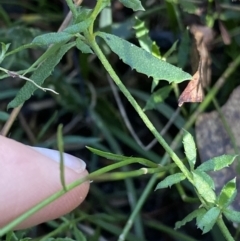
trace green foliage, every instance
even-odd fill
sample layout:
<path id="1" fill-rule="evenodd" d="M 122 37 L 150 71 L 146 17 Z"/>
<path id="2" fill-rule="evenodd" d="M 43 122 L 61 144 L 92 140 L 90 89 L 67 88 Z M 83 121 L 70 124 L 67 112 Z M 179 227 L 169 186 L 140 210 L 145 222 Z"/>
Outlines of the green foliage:
<path id="1" fill-rule="evenodd" d="M 220 208 L 216 207 L 213 207 L 205 213 L 201 219 L 197 221 L 197 226 L 203 231 L 203 235 L 204 234 L 210 231 L 213 227 L 217 220 L 219 216 L 221 211 Z"/>
<path id="2" fill-rule="evenodd" d="M 159 183 L 158 184 L 155 190 L 164 188 L 169 187 L 170 187 L 174 184 L 178 183 L 186 179 L 186 178 L 183 173 L 176 173 L 171 175 L 170 175 L 165 178 L 164 180 Z"/>
<path id="3" fill-rule="evenodd" d="M 135 11 L 139 11 L 139 10 L 141 11 L 145 9 L 143 7 L 140 0 L 130 0 L 132 1 L 124 0 L 119 0 L 122 4 L 128 8 L 130 8 Z"/>
<path id="4" fill-rule="evenodd" d="M 162 88 L 161 88 L 153 93 L 149 99 L 148 100 L 145 107 L 144 106 L 144 111 L 149 110 L 156 108 L 158 104 L 163 102 L 168 96 L 171 90 L 171 86 L 167 86 Z"/>
<path id="5" fill-rule="evenodd" d="M 183 220 L 176 222 L 175 227 L 175 229 L 178 229 L 185 225 L 187 222 L 191 222 L 194 219 L 201 216 L 202 217 L 206 212 L 207 211 L 203 208 L 198 208 L 200 209 L 197 209 L 192 212 L 186 216 Z"/>
<path id="6" fill-rule="evenodd" d="M 217 201 L 219 206 L 222 207 L 226 208 L 228 206 L 233 202 L 237 194 L 236 183 L 236 178 L 232 179 L 234 180 L 231 180 L 227 183 L 225 185 L 222 189 L 220 195 L 219 193 L 218 199 Z"/>
<path id="7" fill-rule="evenodd" d="M 189 79 L 191 79 L 191 75 L 172 65 L 155 57 L 151 54 L 131 43 L 116 36 L 102 32 L 97 35 L 104 39 L 114 53 L 116 53 L 123 62 L 129 65 L 132 69 L 136 69 L 137 72 L 142 73 L 157 80 L 161 79 L 169 81 L 169 83 L 173 82 L 175 83 L 179 83 Z"/>
<path id="8" fill-rule="evenodd" d="M 232 164 L 235 159 L 238 156 L 234 155 L 221 155 L 223 156 L 216 157 L 201 164 L 197 169 L 199 171 L 215 171 L 220 170 L 225 167 L 227 167 Z"/>
<path id="9" fill-rule="evenodd" d="M 10 46 L 9 42 L 8 44 L 6 44 L 1 42 L 1 47 L 2 47 L 0 55 L 0 64 L 2 62 L 8 49 Z"/>
<path id="10" fill-rule="evenodd" d="M 75 46 L 75 42 L 71 42 L 71 43 L 66 44 L 61 47 L 56 51 L 55 55 L 52 55 L 45 60 L 40 66 L 33 74 L 31 77 L 37 84 L 42 85 L 47 77 L 49 77 L 55 67 L 59 62 L 65 53 L 74 46 Z M 23 103 L 28 99 L 30 98 L 33 93 L 37 88 L 37 87 L 32 84 L 28 82 L 27 82 L 18 93 L 16 97 L 9 103 L 8 108 L 13 108 Z"/>
<path id="11" fill-rule="evenodd" d="M 240 222 L 240 213 L 231 209 L 231 205 L 237 195 L 236 178 L 228 181 L 217 196 L 214 190 L 215 184 L 208 171 L 218 171 L 232 164 L 237 155 L 224 155 L 213 158 L 196 167 L 197 149 L 192 135 L 184 129 L 183 143 L 187 164 L 183 161 L 181 147 L 177 152 L 173 151 L 180 141 L 179 135 L 175 138 L 175 133 L 183 128 L 188 129 L 193 123 L 197 113 L 204 110 L 210 102 L 196 109 L 194 106 L 180 110 L 176 119 L 170 117 L 175 113 L 173 107 L 176 100 L 172 98 L 169 105 L 167 98 L 171 90 L 178 96 L 179 90 L 177 84 L 191 79 L 191 75 L 169 63 L 177 63 L 179 67 L 190 69 L 189 53 L 192 39 L 179 17 L 179 6 L 185 12 L 193 12 L 197 9 L 194 3 L 178 3 L 171 1 L 161 4 L 162 10 L 155 6 L 149 10 L 147 2 L 136 0 L 118 0 L 127 8 L 137 11 L 147 9 L 145 14 L 138 13 L 139 19 L 134 15 L 121 22 L 112 22 L 111 16 L 103 25 L 99 15 L 105 17 L 103 9 L 112 14 L 115 7 L 110 0 L 97 0 L 94 9 L 75 7 L 72 1 L 67 1 L 73 13 L 73 19 L 70 25 L 60 32 L 41 33 L 34 28 L 11 28 L 5 33 L 0 30 L 4 38 L 1 44 L 0 62 L 7 69 L 17 69 L 16 73 L 24 76 L 32 72 L 30 79 L 40 86 L 45 83 L 51 86 L 59 92 L 59 96 L 48 96 L 38 91 L 36 86 L 28 82 L 19 90 L 15 84 L 8 90 L 9 81 L 4 82 L 0 96 L 0 100 L 5 103 L 10 98 L 15 98 L 9 103 L 8 108 L 14 108 L 29 100 L 27 107 L 29 126 L 18 127 L 11 132 L 12 137 L 25 143 L 53 148 L 60 148 L 60 164 L 62 188 L 66 190 L 63 168 L 63 147 L 75 154 L 86 158 L 90 175 L 88 181 L 93 180 L 87 211 L 94 213 L 90 215 L 78 210 L 71 216 L 62 218 L 71 238 L 47 238 L 46 240 L 70 241 L 74 239 L 83 241 L 87 240 L 74 223 L 79 223 L 79 217 L 97 229 L 90 239 L 98 239 L 103 230 L 127 240 L 145 240 L 141 215 L 137 216 L 159 177 L 167 176 L 157 184 L 156 189 L 167 188 L 177 183 L 181 198 L 187 196 L 181 191 L 186 189 L 199 200 L 198 208 L 186 216 L 183 220 L 176 223 L 175 230 L 196 218 L 197 227 L 205 233 L 209 232 L 216 223 L 226 238 L 231 239 L 226 228 L 223 224 L 222 216 L 233 222 Z M 168 19 L 167 25 L 172 26 L 171 33 L 181 33 L 179 40 L 175 38 L 167 50 L 161 49 L 161 54 L 158 46 L 149 36 L 152 30 L 152 20 L 158 19 L 157 10 L 164 20 Z M 109 177 L 109 181 L 124 179 L 127 191 L 122 191 L 122 185 L 112 184 L 113 192 L 118 197 L 131 200 L 131 213 L 129 221 L 128 215 L 112 206 L 111 197 L 94 179 L 106 182 Z M 107 71 L 121 92 L 129 101 L 135 111 L 126 111 L 131 118 L 118 113 L 118 109 L 126 108 L 121 102 L 116 109 L 114 101 L 110 101 L 109 89 L 105 85 Z M 173 85 L 160 88 L 151 95 L 142 90 L 149 82 L 142 80 L 146 76 L 128 77 L 135 74 L 118 67 L 119 62 L 110 55 L 110 51 L 114 52 L 126 64 L 140 73 L 153 78 L 151 86 L 152 92 L 161 80 L 166 80 Z M 62 193 L 50 197 L 15 220 L 19 223 L 48 204 L 61 197 Z M 216 57 L 213 62 L 217 68 L 223 70 L 223 63 L 236 56 L 239 41 L 236 37 L 233 45 L 228 48 L 227 60 L 221 62 Z M 149 131 L 163 148 L 166 156 L 159 147 L 153 149 L 140 143 L 138 139 L 149 140 Z M 159 134 L 164 128 L 161 116 L 166 117 L 175 129 L 166 133 L 166 138 Z M 135 20 L 135 32 L 140 48 L 121 36 L 133 37 L 132 26 Z M 64 229 L 59 226 L 59 221 L 53 221 L 49 224 L 57 230 L 56 235 L 64 236 Z M 141 186 L 133 183 L 132 177 L 141 178 L 143 174 L 156 173 L 148 183 L 148 175 L 140 180 Z M 240 16 L 223 12 L 220 17 L 236 21 Z M 0 236 L 13 229 L 15 223 L 10 223 L 0 231 Z M 6 121 L 9 117 L 8 113 L 0 111 L 0 122 Z M 52 8 L 46 1 L 39 1 L 40 5 L 54 12 Z M 86 55 L 78 54 L 72 56 L 70 50 L 74 47 Z M 49 107 L 42 107 L 47 98 L 51 99 Z M 172 235 L 173 231 L 165 227 L 160 230 Z M 82 183 L 78 180 L 68 189 L 70 190 Z M 141 125 L 135 113 L 139 115 L 145 126 L 137 127 Z M 57 66 L 67 53 L 71 54 L 64 59 L 63 65 Z M 35 103 L 45 110 L 39 114 Z M 119 167 L 124 168 L 118 172 L 107 173 Z M 96 214 L 94 205 L 104 213 Z M 133 223 L 136 234 L 129 232 Z M 28 55 L 29 53 L 37 59 L 34 63 Z M 10 76 L 5 74 L 0 76 L 1 81 Z M 119 228 L 118 224 L 126 221 L 127 225 Z M 87 148 L 90 152 L 85 153 L 85 145 L 93 146 Z M 95 40 L 96 36 L 102 38 L 105 42 Z M 167 155 L 171 157 L 173 164 L 169 164 Z M 11 24 L 11 18 L 7 19 L 5 14 L 5 21 Z M 138 166 L 146 166 L 137 170 L 131 170 Z M 57 138 L 55 134 L 57 126 L 59 126 Z M 182 240 L 194 240 L 187 236 Z M 31 134 L 32 123 L 36 123 L 33 130 Z M 29 4 L 31 8 L 35 10 L 35 5 Z M 39 51 L 45 51 L 39 58 Z M 158 223 L 157 228 L 165 226 Z M 142 103 L 146 103 L 143 112 Z M 126 152 L 130 156 L 120 155 Z M 145 221 L 147 226 L 152 222 Z M 160 21 L 159 28 L 164 25 Z M 106 51 L 106 43 L 110 49 Z M 28 143 L 31 136 L 35 137 Z M 39 11 L 40 16 L 45 11 Z M 43 123 L 38 122 L 43 117 Z M 132 134 L 131 127 L 136 133 Z M 167 175 L 170 168 L 172 173 Z M 211 17 L 211 24 L 215 17 Z M 65 122 L 64 126 L 58 125 Z M 34 117 L 30 116 L 34 111 Z M 34 98 L 30 98 L 34 93 Z"/>
<path id="12" fill-rule="evenodd" d="M 197 156 L 196 150 L 196 146 L 194 140 L 192 136 L 189 132 L 185 131 L 184 132 L 183 141 L 184 151 L 185 149 L 185 154 L 188 160 L 191 170 L 193 170 L 196 162 L 196 154 Z"/>

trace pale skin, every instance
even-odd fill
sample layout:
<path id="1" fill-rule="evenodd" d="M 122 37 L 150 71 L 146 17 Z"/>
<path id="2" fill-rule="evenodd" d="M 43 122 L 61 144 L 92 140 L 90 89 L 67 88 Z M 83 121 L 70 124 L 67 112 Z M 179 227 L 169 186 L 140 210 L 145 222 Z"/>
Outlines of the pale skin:
<path id="1" fill-rule="evenodd" d="M 60 170 L 58 161 L 59 159 L 59 153 L 50 150 L 42 149 L 35 149 L 0 135 L 0 221 L 0 229 L 20 215 L 51 195 L 62 189 L 62 186 L 60 180 Z M 89 189 L 89 182 L 86 182 L 70 191 L 60 198 L 33 215 L 15 228 L 16 229 L 22 229 L 34 226 L 40 223 L 55 219 L 69 212 L 79 206 L 84 201 Z M 85 163 L 74 157 L 69 155 L 64 156 L 65 170 L 65 181 L 67 185 L 87 175 L 88 173 L 85 168 Z"/>

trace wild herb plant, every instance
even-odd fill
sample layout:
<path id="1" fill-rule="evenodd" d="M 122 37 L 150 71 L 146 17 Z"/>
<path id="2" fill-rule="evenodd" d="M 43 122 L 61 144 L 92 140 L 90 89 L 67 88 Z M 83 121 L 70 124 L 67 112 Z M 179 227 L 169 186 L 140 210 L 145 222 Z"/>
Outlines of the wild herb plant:
<path id="1" fill-rule="evenodd" d="M 0 62 L 6 61 L 11 56 L 25 49 L 34 48 L 45 48 L 45 51 L 29 68 L 14 72 L 0 66 L 0 70 L 5 72 L 6 76 L 19 77 L 27 81 L 14 98 L 9 104 L 7 108 L 20 108 L 34 93 L 38 88 L 44 91 L 51 91 L 57 94 L 53 88 L 44 88 L 44 82 L 51 74 L 64 55 L 72 48 L 76 48 L 83 53 L 96 55 L 110 77 L 138 114 L 146 126 L 166 152 L 164 158 L 165 162 L 161 165 L 145 158 L 137 157 L 128 157 L 99 150 L 91 147 L 87 147 L 92 153 L 114 161 L 115 163 L 91 173 L 85 178 L 66 186 L 64 182 L 64 175 L 62 167 L 61 178 L 63 189 L 19 217 L 0 230 L 0 236 L 8 233 L 18 224 L 31 215 L 58 198 L 68 191 L 86 181 L 93 180 L 116 180 L 148 174 L 152 175 L 151 179 L 119 237 L 119 241 L 125 240 L 135 218 L 141 208 L 146 197 L 158 177 L 158 173 L 169 171 L 177 168 L 177 172 L 169 175 L 157 184 L 155 190 L 168 187 L 186 180 L 191 184 L 199 201 L 199 208 L 187 215 L 183 220 L 176 223 L 176 229 L 195 219 L 197 227 L 201 229 L 203 234 L 209 232 L 216 223 L 227 241 L 233 239 L 222 217 L 224 217 L 233 222 L 240 222 L 240 213 L 232 210 L 230 206 L 236 195 L 236 179 L 229 181 L 222 189 L 218 196 L 214 190 L 214 182 L 207 172 L 212 171 L 217 171 L 230 165 L 236 157 L 235 155 L 225 155 L 214 158 L 196 167 L 197 152 L 194 140 L 190 133 L 183 129 L 183 144 L 187 161 L 186 163 L 178 156 L 161 135 L 146 115 L 146 111 L 153 108 L 154 104 L 161 102 L 168 95 L 169 87 L 154 92 L 143 110 L 123 83 L 116 73 L 101 47 L 102 41 L 126 64 L 138 72 L 146 75 L 153 80 L 152 85 L 152 91 L 160 81 L 166 81 L 177 84 L 191 79 L 191 75 L 165 61 L 174 49 L 175 46 L 163 57 L 147 34 L 141 36 L 141 31 L 144 27 L 144 23 L 137 19 L 134 27 L 139 41 L 139 47 L 120 37 L 106 32 L 95 31 L 94 24 L 101 11 L 108 7 L 110 0 L 98 0 L 93 10 L 76 7 L 71 0 L 66 0 L 73 16 L 71 24 L 62 31 L 49 33 L 35 37 L 32 42 L 9 52 L 10 43 L 2 43 L 2 49 L 0 57 Z M 119 0 L 125 7 L 130 8 L 134 11 L 140 11 L 144 10 L 140 0 L 131 1 Z M 115 169 L 129 165 L 134 163 L 139 163 L 145 167 L 138 170 L 127 172 L 109 172 Z M 63 151 L 62 126 L 58 128 L 58 146 L 61 154 Z M 172 160 L 174 164 L 165 164 L 168 157 Z M 210 100 L 206 99 L 200 106 L 201 109 Z M 228 72 L 229 76 L 234 70 L 234 65 Z M 24 76 L 31 73 L 29 79 Z M 235 67 L 239 64 L 239 60 L 235 63 Z M 216 88 L 211 93 L 216 93 Z M 61 165 L 65 161 L 61 159 Z"/>

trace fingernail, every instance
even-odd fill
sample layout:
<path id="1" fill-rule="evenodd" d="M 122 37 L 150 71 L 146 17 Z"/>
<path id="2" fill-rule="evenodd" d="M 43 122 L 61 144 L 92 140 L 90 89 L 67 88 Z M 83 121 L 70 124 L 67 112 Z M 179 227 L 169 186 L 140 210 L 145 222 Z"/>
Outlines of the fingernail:
<path id="1" fill-rule="evenodd" d="M 63 155 L 64 165 L 78 173 L 80 173 L 85 170 L 86 166 L 86 163 L 82 160 L 69 154 L 65 153 L 63 153 Z M 59 151 L 45 148 L 37 147 L 32 147 L 33 149 L 42 154 L 59 163 L 60 161 L 60 155 Z"/>

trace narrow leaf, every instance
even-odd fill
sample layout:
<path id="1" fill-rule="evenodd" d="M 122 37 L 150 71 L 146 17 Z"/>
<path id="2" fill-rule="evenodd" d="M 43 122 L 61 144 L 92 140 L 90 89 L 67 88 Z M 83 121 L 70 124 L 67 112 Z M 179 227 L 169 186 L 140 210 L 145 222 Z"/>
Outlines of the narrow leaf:
<path id="1" fill-rule="evenodd" d="M 197 170 L 202 171 L 215 171 L 220 170 L 225 167 L 227 167 L 232 164 L 234 160 L 237 156 L 238 155 L 232 156 L 234 155 L 221 155 L 223 156 L 214 157 L 214 158 L 207 161 L 200 165 L 197 169 Z"/>
<path id="2" fill-rule="evenodd" d="M 214 207 L 212 208 L 206 212 L 206 213 L 202 218 L 197 224 L 198 228 L 199 228 L 203 231 L 203 235 L 204 234 L 208 232 L 212 229 L 218 218 L 220 214 L 221 210 L 217 207 Z"/>
<path id="3" fill-rule="evenodd" d="M 86 30 L 90 25 L 92 21 L 93 20 L 89 18 L 81 22 L 70 26 L 65 29 L 64 30 L 65 33 L 72 34 L 80 33 Z"/>
<path id="4" fill-rule="evenodd" d="M 93 52 L 89 46 L 90 45 L 88 45 L 79 38 L 77 38 L 76 41 L 76 47 L 83 53 L 93 53 Z"/>
<path id="5" fill-rule="evenodd" d="M 176 40 L 168 51 L 164 54 L 163 58 L 166 59 L 175 51 L 176 51 L 178 42 L 178 40 Z"/>
<path id="6" fill-rule="evenodd" d="M 194 171 L 193 172 L 193 177 L 194 185 L 198 192 L 206 201 L 210 203 L 214 203 L 216 199 L 216 196 L 214 192 L 209 184 L 198 172 Z"/>
<path id="7" fill-rule="evenodd" d="M 61 123 L 58 127 L 57 132 L 57 144 L 60 156 L 60 178 L 62 186 L 65 192 L 66 191 L 67 191 L 65 180 L 64 163 L 64 144 L 63 140 L 62 131 L 63 126 Z"/>
<path id="8" fill-rule="evenodd" d="M 168 96 L 171 90 L 171 86 L 167 86 L 165 87 L 164 87 L 158 90 L 151 95 L 147 102 L 145 108 L 144 106 L 144 111 L 149 110 L 156 108 L 158 104 L 164 101 Z"/>
<path id="9" fill-rule="evenodd" d="M 195 210 L 189 214 L 181 221 L 176 222 L 174 229 L 178 229 L 183 226 L 188 222 L 192 221 L 195 218 L 201 215 L 204 215 L 206 212 L 206 210 L 202 208 Z"/>
<path id="10" fill-rule="evenodd" d="M 169 187 L 170 187 L 174 184 L 178 183 L 187 178 L 185 176 L 183 173 L 177 173 L 166 177 L 164 180 L 158 183 L 156 188 L 155 189 L 155 190 L 164 188 Z"/>
<path id="11" fill-rule="evenodd" d="M 52 55 L 43 62 L 39 67 L 32 75 L 30 79 L 34 80 L 37 84 L 41 86 L 45 80 L 51 73 L 54 69 L 55 67 L 60 61 L 65 53 L 71 48 L 75 45 L 75 41 L 74 43 L 69 43 L 61 47 L 56 53 L 56 54 Z M 20 90 L 15 98 L 8 104 L 8 108 L 13 108 L 23 103 L 28 99 L 30 98 L 33 93 L 37 88 L 37 87 L 29 82 L 27 82 Z"/>
<path id="12" fill-rule="evenodd" d="M 156 50 L 156 45 L 153 47 L 153 42 L 149 36 L 149 31 L 145 25 L 145 23 L 136 17 L 135 18 L 135 23 L 134 27 L 139 44 L 142 48 L 143 49 L 150 53 L 152 53 L 153 48 L 154 48 L 154 51 L 158 50 L 158 56 L 160 56 L 160 53 L 158 47 Z"/>
<path id="13" fill-rule="evenodd" d="M 225 185 L 224 186 L 221 191 L 218 198 L 218 203 L 220 207 L 225 207 L 225 208 L 231 204 L 234 200 L 237 194 L 236 183 L 236 178 L 235 178 L 231 180 Z"/>
<path id="14" fill-rule="evenodd" d="M 196 162 L 196 154 L 197 156 L 196 150 L 196 146 L 193 137 L 190 133 L 185 130 L 184 129 L 183 144 L 186 156 L 188 160 L 191 170 L 193 170 Z"/>
<path id="15" fill-rule="evenodd" d="M 140 0 L 130 0 L 132 1 L 126 0 L 119 0 L 125 7 L 130 8 L 134 11 L 139 11 L 139 10 L 143 11 L 145 10 L 142 5 Z"/>
<path id="16" fill-rule="evenodd" d="M 240 212 L 229 209 L 225 209 L 223 212 L 223 213 L 227 219 L 233 222 L 240 223 Z"/>
<path id="17" fill-rule="evenodd" d="M 104 157 L 110 160 L 120 161 L 126 158 L 125 156 L 121 155 L 114 154 L 107 152 L 103 152 L 105 151 L 98 150 L 94 148 L 86 146 L 86 148 L 96 155 Z"/>
<path id="18" fill-rule="evenodd" d="M 161 79 L 169 81 L 169 83 L 173 82 L 175 83 L 179 83 L 189 79 L 191 79 L 191 75 L 172 65 L 164 61 L 157 58 L 151 54 L 144 50 L 129 42 L 114 35 L 109 34 L 101 32 L 97 34 L 104 39 L 114 53 L 116 53 L 123 62 L 129 65 L 132 69 L 136 69 L 137 72 L 142 73 L 156 80 Z"/>
<path id="19" fill-rule="evenodd" d="M 2 50 L 1 48 L 0 59 L 0 64 L 2 62 L 5 57 L 7 51 L 10 46 L 10 43 L 6 44 L 2 42 L 1 41 Z"/>
<path id="20" fill-rule="evenodd" d="M 64 42 L 65 41 L 69 41 L 72 37 L 72 35 L 68 33 L 64 32 L 59 32 L 57 33 L 50 33 L 41 35 L 34 38 L 32 42 L 34 44 L 43 45 L 47 45 L 47 46 L 51 44 Z"/>

